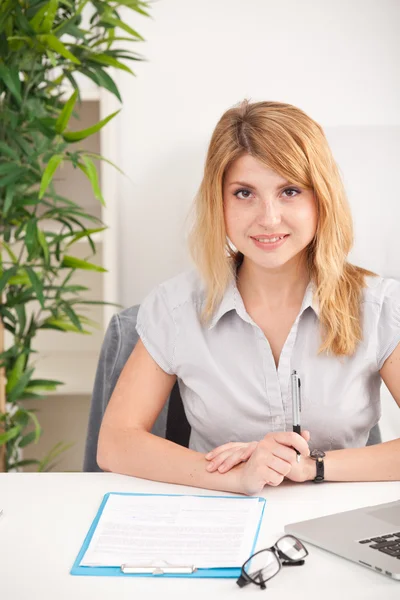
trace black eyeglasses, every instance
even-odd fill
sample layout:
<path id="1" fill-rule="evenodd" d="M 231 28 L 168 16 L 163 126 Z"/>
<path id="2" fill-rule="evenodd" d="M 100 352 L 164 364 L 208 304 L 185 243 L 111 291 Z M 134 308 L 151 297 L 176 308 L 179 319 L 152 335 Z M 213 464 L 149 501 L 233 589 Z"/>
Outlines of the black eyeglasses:
<path id="1" fill-rule="evenodd" d="M 258 585 L 262 589 L 266 589 L 266 582 L 278 574 L 283 566 L 302 566 L 308 554 L 307 550 L 300 540 L 293 536 L 289 535 L 285 535 L 278 540 L 274 545 L 269 548 L 260 551 L 254 554 L 243 564 L 240 576 L 236 583 L 239 587 L 243 587 L 251 583 Z"/>

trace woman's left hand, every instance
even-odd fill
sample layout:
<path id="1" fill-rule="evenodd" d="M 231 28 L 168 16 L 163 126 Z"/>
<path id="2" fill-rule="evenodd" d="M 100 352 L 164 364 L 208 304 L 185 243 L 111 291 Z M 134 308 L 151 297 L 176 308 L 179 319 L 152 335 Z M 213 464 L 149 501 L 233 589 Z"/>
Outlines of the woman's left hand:
<path id="1" fill-rule="evenodd" d="M 258 442 L 230 442 L 217 447 L 205 455 L 206 460 L 210 461 L 206 468 L 208 472 L 213 472 L 217 471 L 221 473 L 225 473 L 241 462 L 247 461 L 253 453 L 259 443 Z M 287 479 L 296 482 L 303 482 L 313 478 L 313 474 L 315 469 L 315 462 L 311 459 L 302 456 L 299 463 L 293 463 L 291 471 L 286 476 Z M 310 433 L 305 430 L 300 433 L 308 442 L 310 439 Z"/>
<path id="2" fill-rule="evenodd" d="M 248 460 L 254 451 L 258 443 L 259 442 L 250 442 L 246 443 L 242 442 L 230 442 L 213 449 L 212 451 L 205 455 L 206 460 L 210 461 L 206 468 L 208 472 L 214 472 L 218 470 L 221 473 L 225 473 L 231 469 L 236 465 L 240 463 Z"/>

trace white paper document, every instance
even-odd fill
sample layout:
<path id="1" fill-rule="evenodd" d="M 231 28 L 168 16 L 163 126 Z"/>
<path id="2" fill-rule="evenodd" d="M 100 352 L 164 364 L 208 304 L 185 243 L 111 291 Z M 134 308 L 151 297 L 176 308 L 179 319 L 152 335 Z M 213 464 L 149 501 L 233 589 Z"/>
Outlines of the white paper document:
<path id="1" fill-rule="evenodd" d="M 264 505 L 258 498 L 207 497 L 195 496 L 129 495 L 110 494 L 105 505 L 80 566 L 120 566 L 124 564 L 136 566 L 156 565 L 160 563 L 173 566 L 183 566 L 192 565 L 197 568 L 240 567 L 251 553 Z"/>

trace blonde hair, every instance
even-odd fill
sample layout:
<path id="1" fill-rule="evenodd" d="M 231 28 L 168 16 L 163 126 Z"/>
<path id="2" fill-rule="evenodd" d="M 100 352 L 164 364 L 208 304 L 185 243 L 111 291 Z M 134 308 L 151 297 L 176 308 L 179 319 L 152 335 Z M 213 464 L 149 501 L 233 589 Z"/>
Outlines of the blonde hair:
<path id="1" fill-rule="evenodd" d="M 353 228 L 350 210 L 339 172 L 321 127 L 301 110 L 289 104 L 274 102 L 250 102 L 246 100 L 223 114 L 212 135 L 206 159 L 203 179 L 194 204 L 195 217 L 189 239 L 189 245 L 192 256 L 206 286 L 206 297 L 202 315 L 203 322 L 208 322 L 221 301 L 231 277 L 235 275 L 237 267 L 243 256 L 230 247 L 225 229 L 223 205 L 223 180 L 228 167 L 243 154 L 248 153 L 292 183 L 313 190 L 317 202 L 318 222 L 315 237 L 306 250 L 310 276 L 316 287 L 315 293 L 319 303 L 322 343 L 318 351 L 340 355 L 352 355 L 362 338 L 361 305 L 362 288 L 366 287 L 365 276 L 376 274 L 347 262 L 347 256 L 353 244 Z"/>

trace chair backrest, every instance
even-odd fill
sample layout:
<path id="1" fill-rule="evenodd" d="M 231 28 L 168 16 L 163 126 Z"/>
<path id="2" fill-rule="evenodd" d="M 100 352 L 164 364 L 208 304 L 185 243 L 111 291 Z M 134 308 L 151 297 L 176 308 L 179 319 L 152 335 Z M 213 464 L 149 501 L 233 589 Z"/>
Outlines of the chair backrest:
<path id="1" fill-rule="evenodd" d="M 91 403 L 86 441 L 83 470 L 89 472 L 101 472 L 96 459 L 98 438 L 101 422 L 107 405 L 123 368 L 138 340 L 138 335 L 136 331 L 136 322 L 139 306 L 133 306 L 113 316 L 107 329 L 101 350 L 96 372 Z M 152 433 L 170 440 L 187 447 L 189 442 L 190 432 L 190 427 L 185 414 L 177 382 L 175 384 L 170 395 L 152 429 Z"/>
<path id="2" fill-rule="evenodd" d="M 91 472 L 101 472 L 96 461 L 98 437 L 101 423 L 105 410 L 116 384 L 120 374 L 138 339 L 138 335 L 136 331 L 136 322 L 139 306 L 133 306 L 113 316 L 107 329 L 101 350 L 95 378 L 90 411 L 85 450 L 83 470 Z M 185 414 L 177 382 L 171 392 L 170 396 L 153 426 L 152 433 L 159 436 L 164 437 L 183 446 L 188 446 L 190 434 L 190 427 Z M 381 443 L 381 437 L 379 425 L 375 425 L 370 432 L 367 445 Z"/>

